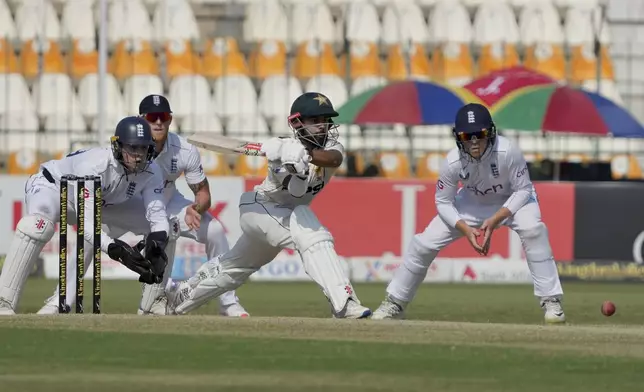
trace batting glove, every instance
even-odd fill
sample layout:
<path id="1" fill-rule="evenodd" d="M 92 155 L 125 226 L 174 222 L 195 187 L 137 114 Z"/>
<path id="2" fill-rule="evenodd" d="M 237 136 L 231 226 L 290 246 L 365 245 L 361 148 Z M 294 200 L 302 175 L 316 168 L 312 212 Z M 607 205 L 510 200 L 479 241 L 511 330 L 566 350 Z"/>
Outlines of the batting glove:
<path id="1" fill-rule="evenodd" d="M 275 161 L 280 160 L 281 156 L 282 156 L 281 152 L 283 144 L 283 139 L 275 137 L 268 140 L 262 144 L 261 150 L 269 161 Z"/>
<path id="2" fill-rule="evenodd" d="M 303 144 L 298 141 L 283 144 L 281 160 L 284 166 L 293 174 L 304 177 L 304 176 L 308 176 L 309 168 L 309 162 L 311 158 Z"/>

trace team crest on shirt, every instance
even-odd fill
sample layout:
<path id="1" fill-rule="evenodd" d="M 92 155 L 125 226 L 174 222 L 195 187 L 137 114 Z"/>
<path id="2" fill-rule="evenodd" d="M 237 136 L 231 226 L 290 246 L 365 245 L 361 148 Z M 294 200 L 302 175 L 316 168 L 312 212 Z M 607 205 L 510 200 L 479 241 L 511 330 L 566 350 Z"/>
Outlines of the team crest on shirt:
<path id="1" fill-rule="evenodd" d="M 497 166 L 496 163 L 491 163 L 490 167 L 492 172 L 493 177 L 495 178 L 499 177 L 499 171 Z"/>
<path id="2" fill-rule="evenodd" d="M 172 158 L 171 161 L 170 169 L 171 173 L 176 173 L 178 170 L 178 162 L 177 158 Z"/>

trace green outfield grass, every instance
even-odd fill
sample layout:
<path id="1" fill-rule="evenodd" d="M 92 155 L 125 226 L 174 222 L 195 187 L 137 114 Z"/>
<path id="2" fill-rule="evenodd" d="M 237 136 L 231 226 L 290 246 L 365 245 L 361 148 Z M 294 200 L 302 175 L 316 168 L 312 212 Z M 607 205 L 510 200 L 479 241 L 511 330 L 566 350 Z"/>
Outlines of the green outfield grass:
<path id="1" fill-rule="evenodd" d="M 216 316 L 218 306 L 211 304 L 194 316 L 172 317 L 143 317 L 126 314 L 135 312 L 141 287 L 135 282 L 105 281 L 103 287 L 103 315 L 20 316 L 0 318 L 0 391 L 97 391 L 346 391 L 640 391 L 644 389 L 644 310 L 641 285 L 566 284 L 565 309 L 570 322 L 567 326 L 543 326 L 541 312 L 529 286 L 424 285 L 408 313 L 409 321 L 330 320 L 327 302 L 314 284 L 248 283 L 238 291 L 251 319 L 227 319 Z M 55 281 L 33 280 L 28 285 L 20 311 L 33 314 L 53 289 Z M 355 285 L 362 302 L 375 308 L 384 296 L 384 284 Z M 599 311 L 602 301 L 609 299 L 617 303 L 617 315 L 606 319 Z"/>

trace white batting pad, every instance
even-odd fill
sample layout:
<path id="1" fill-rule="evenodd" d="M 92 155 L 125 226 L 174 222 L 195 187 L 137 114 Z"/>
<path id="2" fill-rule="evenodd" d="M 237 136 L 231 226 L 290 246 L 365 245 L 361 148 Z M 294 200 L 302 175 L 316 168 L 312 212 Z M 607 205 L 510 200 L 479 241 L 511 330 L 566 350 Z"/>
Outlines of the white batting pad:
<path id="1" fill-rule="evenodd" d="M 307 206 L 297 206 L 290 217 L 290 225 L 291 235 L 297 249 L 300 253 L 306 273 L 321 287 L 324 293 L 330 301 L 336 313 L 342 312 L 349 297 L 360 303 L 350 282 L 342 267 L 334 246 L 333 237 L 319 221 L 311 209 Z"/>
<path id="2" fill-rule="evenodd" d="M 15 312 L 23 288 L 35 261 L 45 245 L 53 236 L 55 232 L 55 227 L 53 223 L 44 217 L 35 215 L 29 215 L 21 219 L 17 226 L 16 231 L 0 275 L 0 297 L 10 304 Z"/>

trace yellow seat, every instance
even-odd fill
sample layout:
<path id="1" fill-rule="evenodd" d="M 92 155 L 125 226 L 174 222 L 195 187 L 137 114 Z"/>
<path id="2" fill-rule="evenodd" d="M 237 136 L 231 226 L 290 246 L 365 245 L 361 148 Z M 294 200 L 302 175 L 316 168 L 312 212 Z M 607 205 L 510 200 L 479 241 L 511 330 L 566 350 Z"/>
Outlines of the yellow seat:
<path id="1" fill-rule="evenodd" d="M 383 67 L 378 53 L 378 49 L 375 43 L 365 42 L 353 42 L 351 47 L 349 68 L 350 78 L 353 79 L 369 76 L 383 76 Z M 340 73 L 345 74 L 347 58 L 345 54 L 341 57 Z"/>
<path id="2" fill-rule="evenodd" d="M 300 79 L 308 79 L 314 76 L 321 75 L 341 75 L 338 62 L 330 44 L 311 41 L 299 45 L 296 55 L 294 65 L 294 76 Z"/>
<path id="3" fill-rule="evenodd" d="M 58 43 L 52 40 L 29 40 L 23 44 L 21 54 L 21 62 L 22 74 L 28 79 L 34 79 L 41 73 L 66 73 L 66 69 L 62 54 Z M 39 68 L 39 58 L 42 54 L 42 72 Z"/>
<path id="4" fill-rule="evenodd" d="M 207 43 L 207 47 L 202 64 L 202 74 L 207 77 L 212 79 L 228 75 L 249 75 L 249 68 L 244 57 L 243 53 L 239 50 L 238 45 L 235 39 L 228 37 L 211 40 Z"/>
<path id="5" fill-rule="evenodd" d="M 416 176 L 423 179 L 436 180 L 439 178 L 439 171 L 442 164 L 445 158 L 446 154 L 442 153 L 429 153 L 417 159 L 416 166 Z"/>
<path id="6" fill-rule="evenodd" d="M 405 53 L 401 45 L 397 44 L 389 47 L 386 65 L 386 75 L 389 80 L 406 80 L 410 78 L 419 79 L 429 79 L 431 75 L 430 70 L 430 62 L 425 50 L 421 44 L 414 44 L 410 49 L 408 53 Z M 407 61 L 409 65 L 409 70 L 407 67 Z"/>
<path id="7" fill-rule="evenodd" d="M 386 178 L 397 179 L 409 178 L 411 173 L 409 161 L 405 153 L 397 152 L 381 152 L 378 156 L 378 161 L 382 176 Z"/>
<path id="8" fill-rule="evenodd" d="M 189 75 L 200 74 L 202 70 L 201 58 L 194 52 L 190 42 L 182 39 L 173 39 L 165 43 L 166 68 L 167 76 L 171 78 L 182 75 Z"/>
<path id="9" fill-rule="evenodd" d="M 465 84 L 471 80 L 473 76 L 473 61 L 469 47 L 467 44 L 452 43 L 445 44 L 436 50 L 433 55 L 432 64 L 433 77 L 437 81 L 450 84 L 461 85 Z"/>
<path id="10" fill-rule="evenodd" d="M 140 75 L 159 74 L 159 69 L 158 64 L 152 49 L 150 42 L 141 40 L 125 40 L 118 43 L 115 47 L 114 52 L 108 64 L 108 69 L 117 79 L 122 80 L 134 75 Z"/>
<path id="11" fill-rule="evenodd" d="M 16 55 L 13 47 L 10 42 L 4 39 L 0 39 L 0 73 L 19 73 L 18 59 Z"/>
<path id="12" fill-rule="evenodd" d="M 240 155 L 236 160 L 234 171 L 235 175 L 247 177 L 264 177 L 267 175 L 268 167 L 266 159 L 263 157 L 248 156 L 244 155 Z"/>
<path id="13" fill-rule="evenodd" d="M 641 167 L 637 159 L 633 155 L 625 154 L 621 154 L 611 157 L 611 168 L 612 178 L 616 180 L 627 179 L 640 179 L 644 178 Z"/>
<path id="14" fill-rule="evenodd" d="M 286 74 L 288 70 L 287 65 L 286 47 L 284 42 L 268 40 L 257 44 L 251 54 L 250 59 L 250 64 L 251 76 L 261 80 L 270 76 Z"/>
<path id="15" fill-rule="evenodd" d="M 527 48 L 524 65 L 526 67 L 545 74 L 559 81 L 562 81 L 566 79 L 566 61 L 564 55 L 564 50 L 562 46 L 548 43 L 538 43 Z"/>
<path id="16" fill-rule="evenodd" d="M 69 70 L 73 79 L 78 80 L 89 74 L 98 74 L 98 53 L 92 40 L 74 40 L 72 50 L 69 56 Z"/>
<path id="17" fill-rule="evenodd" d="M 482 76 L 496 70 L 513 67 L 519 65 L 520 61 L 516 47 L 512 44 L 506 43 L 496 43 L 492 44 L 489 44 L 482 47 L 481 54 L 478 61 L 478 75 Z"/>
<path id="18" fill-rule="evenodd" d="M 199 149 L 203 170 L 206 175 L 221 176 L 227 176 L 232 175 L 232 171 L 229 166 L 226 160 L 226 156 L 221 154 L 206 150 L 202 149 Z"/>
<path id="19" fill-rule="evenodd" d="M 34 149 L 23 149 L 23 150 L 12 152 L 9 155 L 7 163 L 7 170 L 9 174 L 16 175 L 21 175 L 32 174 L 37 172 L 41 163 L 44 159 L 39 152 Z"/>
<path id="20" fill-rule="evenodd" d="M 596 80 L 596 72 L 597 60 L 592 45 L 579 45 L 571 48 L 571 58 L 570 62 L 571 76 L 571 81 L 580 84 L 587 80 Z M 609 54 L 606 46 L 602 46 L 600 51 L 601 61 L 601 80 L 614 80 L 614 73 L 612 61 Z"/>

